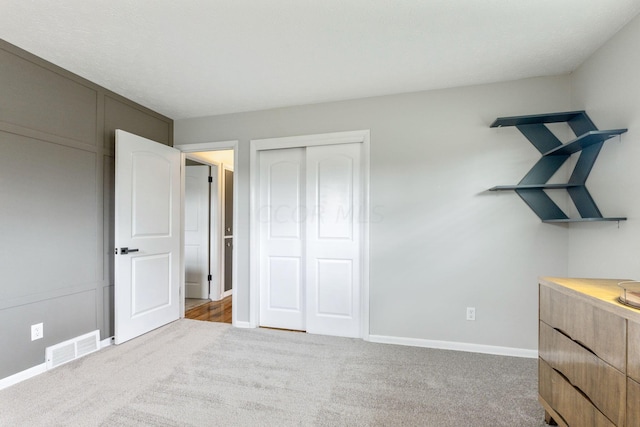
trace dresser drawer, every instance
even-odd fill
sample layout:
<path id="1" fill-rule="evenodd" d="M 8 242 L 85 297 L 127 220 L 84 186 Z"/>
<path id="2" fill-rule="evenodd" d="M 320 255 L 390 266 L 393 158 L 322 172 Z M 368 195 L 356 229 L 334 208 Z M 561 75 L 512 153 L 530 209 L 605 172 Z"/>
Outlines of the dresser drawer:
<path id="1" fill-rule="evenodd" d="M 558 329 L 571 338 L 589 349 L 599 357 L 622 372 L 626 372 L 626 319 L 604 310 L 575 297 L 570 297 L 541 284 L 540 289 L 540 319 L 552 327 Z"/>
<path id="2" fill-rule="evenodd" d="M 577 390 L 570 384 L 548 364 L 543 360 L 539 358 L 539 393 L 540 397 L 548 406 L 552 407 L 555 411 L 562 419 L 556 420 L 559 425 L 565 424 L 572 427 L 584 426 L 603 427 L 614 427 L 616 426 L 596 408 Z"/>
<path id="3" fill-rule="evenodd" d="M 640 382 L 640 324 L 630 321 L 628 323 L 628 363 L 627 372 L 628 376 L 635 380 L 636 382 Z"/>
<path id="4" fill-rule="evenodd" d="M 539 325 L 539 356 L 552 368 L 560 373 L 575 387 L 587 396 L 595 406 L 599 410 L 617 425 L 624 425 L 626 400 L 626 375 L 605 362 L 578 344 L 541 321 Z"/>
<path id="5" fill-rule="evenodd" d="M 627 427 L 640 427 L 640 383 L 637 382 L 631 379 L 627 379 L 627 423 L 624 425 Z"/>

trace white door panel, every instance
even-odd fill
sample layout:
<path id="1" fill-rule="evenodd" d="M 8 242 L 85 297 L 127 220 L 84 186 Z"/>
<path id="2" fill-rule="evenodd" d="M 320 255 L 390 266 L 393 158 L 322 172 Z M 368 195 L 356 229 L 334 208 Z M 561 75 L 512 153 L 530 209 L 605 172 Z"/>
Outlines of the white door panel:
<path id="1" fill-rule="evenodd" d="M 116 129 L 115 230 L 115 241 L 117 252 L 115 256 L 115 343 L 119 344 L 179 318 L 180 251 L 180 152 L 172 148 Z M 138 251 L 123 253 L 122 248 Z"/>
<path id="2" fill-rule="evenodd" d="M 158 308 L 165 307 L 171 303 L 171 296 L 169 278 L 171 259 L 170 254 L 159 254 L 148 256 L 136 256 L 131 258 L 132 266 L 131 277 L 132 275 L 132 317 L 135 318 L 146 314 Z"/>
<path id="3" fill-rule="evenodd" d="M 186 166 L 185 175 L 185 290 L 186 298 L 208 298 L 209 284 L 208 280 L 209 270 L 209 192 L 211 184 L 209 182 L 210 170 L 209 166 Z"/>
<path id="4" fill-rule="evenodd" d="M 171 159 L 160 153 L 140 150 L 130 153 L 131 169 L 131 198 L 132 208 L 131 217 L 133 238 L 154 237 L 169 237 L 171 232 L 171 202 L 172 170 Z"/>
<path id="5" fill-rule="evenodd" d="M 351 260 L 337 259 L 317 259 L 315 267 L 316 275 L 313 279 L 317 287 L 315 313 L 320 316 L 341 316 L 351 318 L 353 317 L 353 291 L 354 283 L 353 264 Z"/>
<path id="6" fill-rule="evenodd" d="M 311 147 L 307 148 L 306 165 L 307 172 L 306 191 L 307 207 L 312 206 L 317 214 L 309 217 L 307 222 L 306 249 L 307 332 L 337 336 L 360 337 L 360 306 L 360 225 L 358 221 L 361 189 L 360 176 L 360 144 L 346 144 Z"/>
<path id="7" fill-rule="evenodd" d="M 341 155 L 330 155 L 319 160 L 312 158 L 319 155 L 315 148 L 310 148 L 308 161 L 313 165 L 309 170 L 313 175 L 308 182 L 313 186 L 311 194 L 315 194 L 315 199 L 308 200 L 315 204 L 318 211 L 319 221 L 317 221 L 317 238 L 322 239 L 352 239 L 353 235 L 352 205 L 353 201 L 354 159 Z M 335 146 L 330 146 L 332 150 L 336 150 Z"/>
<path id="8" fill-rule="evenodd" d="M 301 214 L 300 207 L 302 206 L 301 195 L 302 164 L 301 149 L 286 153 L 289 158 L 282 159 L 282 152 L 273 151 L 264 153 L 264 161 L 270 161 L 275 155 L 276 159 L 268 168 L 266 175 L 268 192 L 266 196 L 268 205 L 264 206 L 268 215 L 268 221 L 269 239 L 276 241 L 280 239 L 301 239 Z"/>
<path id="9" fill-rule="evenodd" d="M 264 326 L 300 330 L 305 330 L 304 308 L 303 265 L 303 238 L 304 215 L 300 208 L 302 204 L 304 171 L 303 165 L 304 157 L 304 149 L 264 151 L 260 153 L 260 254 L 260 325 Z"/>
<path id="10" fill-rule="evenodd" d="M 301 290 L 302 290 L 301 261 L 300 257 L 273 257 L 269 257 L 267 269 L 268 283 L 273 287 L 268 294 L 268 308 L 272 310 L 291 310 L 300 313 L 303 308 L 301 303 L 302 299 Z"/>
<path id="11" fill-rule="evenodd" d="M 199 245 L 190 245 L 185 243 L 184 253 L 185 261 L 185 278 L 186 298 L 200 298 L 200 286 L 199 261 L 201 257 L 201 253 Z M 187 233 L 185 230 L 185 236 Z"/>

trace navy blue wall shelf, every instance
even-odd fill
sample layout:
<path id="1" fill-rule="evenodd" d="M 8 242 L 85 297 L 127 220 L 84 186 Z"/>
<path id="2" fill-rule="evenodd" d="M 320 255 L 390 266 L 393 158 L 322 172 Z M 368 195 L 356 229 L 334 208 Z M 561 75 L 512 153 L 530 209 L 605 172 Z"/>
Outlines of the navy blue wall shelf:
<path id="1" fill-rule="evenodd" d="M 490 191 L 515 191 L 543 222 L 558 223 L 598 221 L 624 221 L 627 217 L 603 217 L 585 186 L 586 180 L 605 141 L 626 131 L 628 129 L 598 130 L 584 111 L 555 113 L 497 118 L 490 127 L 515 126 L 540 152 L 542 157 L 517 185 L 494 186 Z M 565 189 L 570 196 L 581 218 L 569 218 L 543 190 Z M 568 183 L 564 184 L 547 184 L 547 182 L 573 153 L 581 152 Z M 550 131 L 546 124 L 566 122 L 577 137 L 564 144 Z"/>

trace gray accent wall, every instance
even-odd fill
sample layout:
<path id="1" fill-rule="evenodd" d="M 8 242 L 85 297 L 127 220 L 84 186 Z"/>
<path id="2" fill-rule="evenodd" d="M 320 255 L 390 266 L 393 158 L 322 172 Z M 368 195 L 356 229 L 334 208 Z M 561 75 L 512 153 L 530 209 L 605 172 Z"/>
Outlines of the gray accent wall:
<path id="1" fill-rule="evenodd" d="M 384 337 L 397 337 L 498 346 L 532 350 L 537 348 L 537 276 L 542 275 L 567 275 L 567 226 L 542 224 L 532 211 L 513 193 L 491 193 L 485 190 L 495 185 L 517 183 L 539 158 L 539 154 L 515 128 L 489 129 L 495 117 L 567 110 L 570 105 L 570 75 L 467 87 L 182 120 L 175 121 L 176 144 L 239 140 L 239 164 L 234 166 L 239 193 L 239 241 L 234 245 L 238 253 L 237 321 L 249 322 L 249 141 L 255 139 L 367 129 L 371 130 L 370 317 L 370 334 Z M 466 321 L 467 306 L 476 307 L 476 322 Z"/>
<path id="2" fill-rule="evenodd" d="M 173 146 L 173 121 L 0 40 L 0 379 L 45 362 L 46 347 L 97 329 L 103 339 L 113 335 L 113 266 L 114 132 L 117 128 Z M 31 342 L 30 325 L 44 322 L 44 338 Z"/>

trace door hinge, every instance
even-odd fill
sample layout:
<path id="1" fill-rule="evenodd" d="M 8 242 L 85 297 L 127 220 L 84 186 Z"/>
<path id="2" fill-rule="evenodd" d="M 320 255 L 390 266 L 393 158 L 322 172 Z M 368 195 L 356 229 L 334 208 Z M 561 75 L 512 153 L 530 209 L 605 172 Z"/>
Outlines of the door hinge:
<path id="1" fill-rule="evenodd" d="M 208 281 L 212 281 L 212 276 L 210 273 L 208 276 Z"/>
<path id="2" fill-rule="evenodd" d="M 213 182 L 213 180 L 212 176 L 209 176 L 208 178 L 208 182 L 211 183 Z"/>

